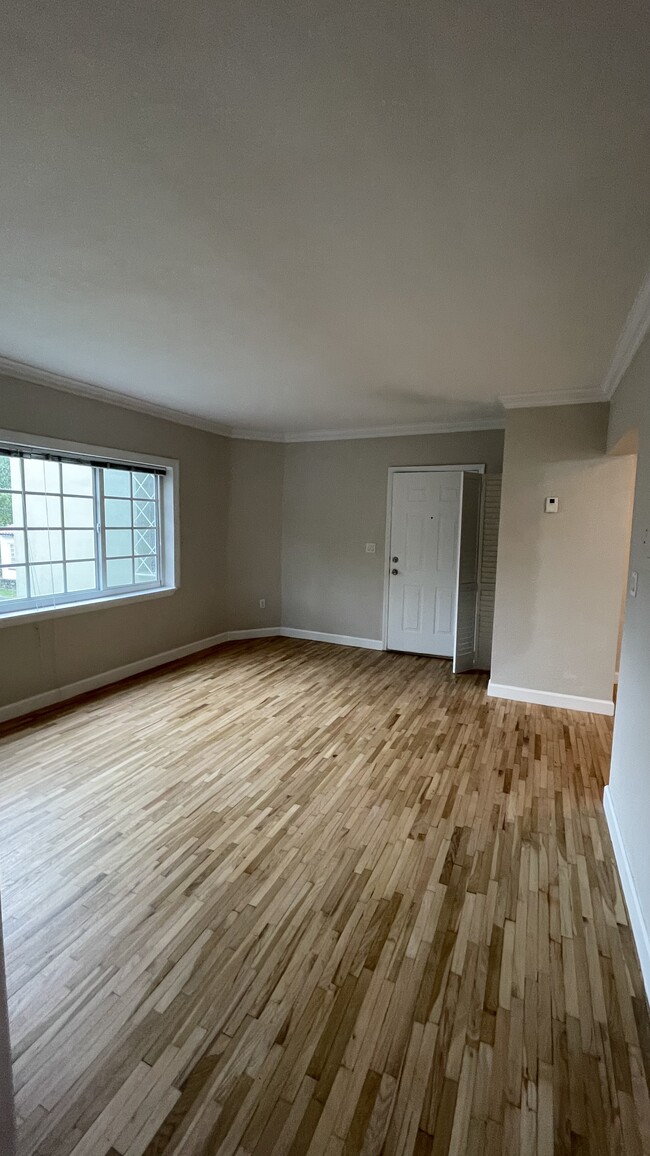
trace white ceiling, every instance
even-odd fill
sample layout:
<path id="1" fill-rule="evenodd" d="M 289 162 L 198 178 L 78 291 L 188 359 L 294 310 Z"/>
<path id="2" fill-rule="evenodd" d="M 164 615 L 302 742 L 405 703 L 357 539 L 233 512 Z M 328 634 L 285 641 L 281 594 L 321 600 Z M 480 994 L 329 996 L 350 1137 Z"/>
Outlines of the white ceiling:
<path id="1" fill-rule="evenodd" d="M 490 418 L 503 394 L 595 391 L 605 376 L 619 332 L 650 260 L 650 127 L 649 8 L 638 0 L 296 0 L 159 0 L 154 4 L 60 0 L 49 4 L 13 0 L 4 13 L 0 45 L 2 245 L 0 267 L 0 354 L 18 361 L 225 424 L 286 432 Z"/>

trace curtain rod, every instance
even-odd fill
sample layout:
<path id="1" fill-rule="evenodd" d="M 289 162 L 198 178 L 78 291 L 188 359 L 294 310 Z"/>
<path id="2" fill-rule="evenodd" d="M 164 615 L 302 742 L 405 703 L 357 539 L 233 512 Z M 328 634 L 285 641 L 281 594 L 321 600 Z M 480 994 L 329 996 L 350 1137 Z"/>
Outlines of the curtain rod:
<path id="1" fill-rule="evenodd" d="M 99 459 L 77 455 L 53 452 L 42 450 L 26 448 L 5 444 L 0 444 L 0 455 L 33 460 L 40 460 L 71 464 L 91 466 L 99 468 L 121 470 L 131 472 L 141 472 L 161 476 L 166 475 L 167 471 L 165 467 L 123 462 L 107 459 Z"/>

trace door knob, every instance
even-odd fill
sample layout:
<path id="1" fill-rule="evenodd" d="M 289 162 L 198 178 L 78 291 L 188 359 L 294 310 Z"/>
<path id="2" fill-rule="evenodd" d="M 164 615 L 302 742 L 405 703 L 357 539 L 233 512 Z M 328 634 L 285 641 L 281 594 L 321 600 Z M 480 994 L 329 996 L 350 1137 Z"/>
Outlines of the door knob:
<path id="1" fill-rule="evenodd" d="M 395 568 L 391 569 L 391 575 L 396 575 L 398 574 L 398 570 Z"/>

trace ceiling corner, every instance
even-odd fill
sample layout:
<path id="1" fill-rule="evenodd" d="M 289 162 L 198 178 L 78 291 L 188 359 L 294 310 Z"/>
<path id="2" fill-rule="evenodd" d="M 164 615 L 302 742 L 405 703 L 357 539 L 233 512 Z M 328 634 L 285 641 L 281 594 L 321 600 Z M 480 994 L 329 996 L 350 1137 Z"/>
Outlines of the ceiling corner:
<path id="1" fill-rule="evenodd" d="M 649 270 L 637 294 L 623 326 L 612 356 L 608 369 L 601 386 L 602 400 L 610 401 L 650 328 L 650 270 Z"/>

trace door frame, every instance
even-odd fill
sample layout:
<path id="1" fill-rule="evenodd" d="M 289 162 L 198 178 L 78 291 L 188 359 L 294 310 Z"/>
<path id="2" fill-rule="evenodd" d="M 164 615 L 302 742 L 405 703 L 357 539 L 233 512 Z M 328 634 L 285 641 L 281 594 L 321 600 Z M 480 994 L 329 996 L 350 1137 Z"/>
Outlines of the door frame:
<path id="1" fill-rule="evenodd" d="M 388 468 L 387 505 L 385 539 L 382 625 L 382 649 L 387 651 L 389 599 L 390 544 L 391 538 L 392 518 L 393 482 L 395 474 L 402 473 L 441 472 L 468 472 L 484 474 L 486 469 L 485 463 L 481 464 L 473 463 L 469 464 L 397 466 Z"/>

